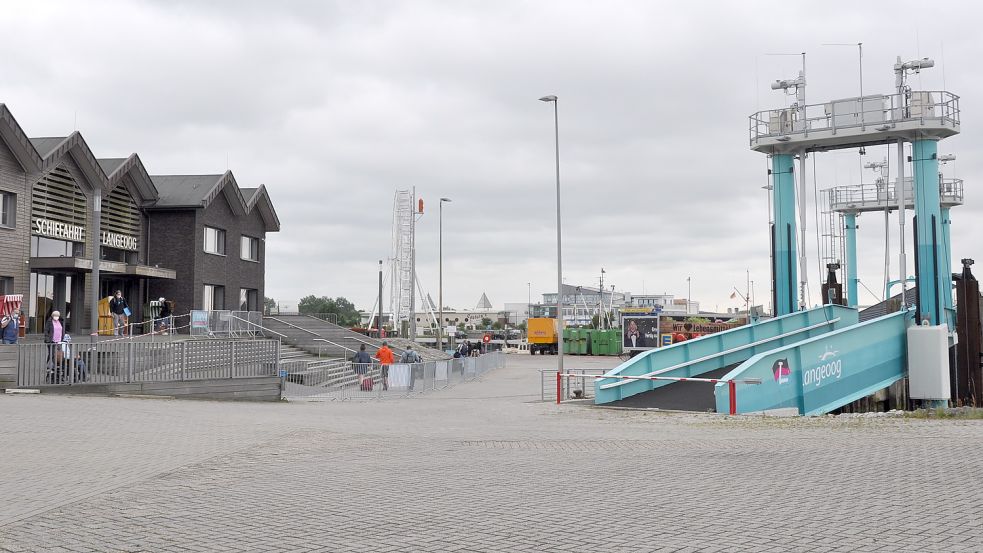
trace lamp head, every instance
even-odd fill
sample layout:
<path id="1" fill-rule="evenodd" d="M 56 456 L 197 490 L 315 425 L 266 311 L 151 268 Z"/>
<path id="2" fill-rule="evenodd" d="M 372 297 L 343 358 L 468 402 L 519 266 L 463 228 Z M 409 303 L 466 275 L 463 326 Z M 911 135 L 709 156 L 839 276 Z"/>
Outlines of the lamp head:
<path id="1" fill-rule="evenodd" d="M 556 102 L 558 98 L 557 97 L 556 95 L 550 95 L 542 97 L 538 100 L 545 102 Z"/>
<path id="2" fill-rule="evenodd" d="M 444 202 L 451 202 L 452 200 L 448 198 L 443 197 L 439 199 L 441 200 L 439 201 Z"/>

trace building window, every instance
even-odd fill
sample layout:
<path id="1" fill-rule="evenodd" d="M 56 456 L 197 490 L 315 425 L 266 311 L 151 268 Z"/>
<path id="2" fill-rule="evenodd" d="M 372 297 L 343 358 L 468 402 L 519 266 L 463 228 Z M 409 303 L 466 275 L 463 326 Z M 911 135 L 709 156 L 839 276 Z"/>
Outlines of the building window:
<path id="1" fill-rule="evenodd" d="M 259 239 L 243 235 L 241 238 L 241 259 L 257 262 L 259 261 Z"/>
<path id="2" fill-rule="evenodd" d="M 204 229 L 204 251 L 211 254 L 222 255 L 226 255 L 225 232 L 224 230 L 205 226 Z"/>
<path id="3" fill-rule="evenodd" d="M 13 294 L 13 277 L 8 277 L 0 276 L 0 296 L 11 294 Z"/>
<path id="4" fill-rule="evenodd" d="M 8 192 L 4 192 L 0 191 L 0 226 L 15 227 L 16 205 L 16 195 Z"/>
<path id="5" fill-rule="evenodd" d="M 84 244 L 79 242 L 73 242 L 37 236 L 32 236 L 30 240 L 30 257 L 82 257 L 84 253 Z"/>
<path id="6" fill-rule="evenodd" d="M 225 310 L 225 301 L 224 286 L 205 284 L 203 294 L 202 305 L 203 310 L 209 311 L 216 310 Z"/>
<path id="7" fill-rule="evenodd" d="M 254 289 L 246 289 L 240 289 L 239 306 L 239 310 L 244 311 L 258 311 L 258 291 Z"/>

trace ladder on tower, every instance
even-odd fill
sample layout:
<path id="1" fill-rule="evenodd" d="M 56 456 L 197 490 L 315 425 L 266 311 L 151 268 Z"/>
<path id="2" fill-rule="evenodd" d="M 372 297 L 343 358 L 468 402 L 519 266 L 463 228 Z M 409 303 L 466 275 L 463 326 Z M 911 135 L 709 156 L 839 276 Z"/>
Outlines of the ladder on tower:
<path id="1" fill-rule="evenodd" d="M 833 263 L 839 263 L 843 275 L 846 275 L 845 234 L 845 222 L 842 214 L 833 210 L 833 189 L 825 189 L 820 191 L 820 204 L 822 208 L 819 219 L 819 230 L 820 234 L 819 255 L 820 265 L 819 270 L 822 281 L 826 283 L 827 265 Z M 841 282 L 845 279 L 840 278 Z"/>

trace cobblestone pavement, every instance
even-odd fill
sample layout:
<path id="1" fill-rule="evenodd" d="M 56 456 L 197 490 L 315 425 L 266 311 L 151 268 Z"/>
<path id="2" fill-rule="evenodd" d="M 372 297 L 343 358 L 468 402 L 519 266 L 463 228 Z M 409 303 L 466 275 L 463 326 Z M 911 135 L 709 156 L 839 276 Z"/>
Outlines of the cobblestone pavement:
<path id="1" fill-rule="evenodd" d="M 983 551 L 983 421 L 928 421 L 905 419 L 770 419 L 615 410 L 539 403 L 539 367 L 547 368 L 552 358 L 509 356 L 509 367 L 486 374 L 480 381 L 415 398 L 374 402 L 255 404 L 87 397 L 0 397 L 0 551 L 112 552 L 267 551 L 488 551 L 589 551 L 612 552 L 669 551 Z M 599 366 L 611 360 L 577 358 L 577 367 Z"/>

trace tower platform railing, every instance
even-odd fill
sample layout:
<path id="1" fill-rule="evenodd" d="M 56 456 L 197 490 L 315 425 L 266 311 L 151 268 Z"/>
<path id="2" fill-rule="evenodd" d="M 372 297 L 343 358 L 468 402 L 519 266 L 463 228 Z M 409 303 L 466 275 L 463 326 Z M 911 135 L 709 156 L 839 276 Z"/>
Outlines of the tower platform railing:
<path id="1" fill-rule="evenodd" d="M 832 211 L 847 212 L 880 211 L 886 209 L 896 210 L 898 202 L 896 183 L 884 184 L 865 184 L 840 186 L 829 189 L 830 199 L 830 207 Z M 940 180 L 939 189 L 942 207 L 951 207 L 963 204 L 964 196 L 963 179 L 948 178 Z M 906 204 L 908 208 L 914 208 L 914 193 L 912 177 L 904 178 Z"/>
<path id="2" fill-rule="evenodd" d="M 908 91 L 903 93 L 869 95 L 838 99 L 827 102 L 759 111 L 749 116 L 749 137 L 751 149 L 767 151 L 773 146 L 779 146 L 785 142 L 817 139 L 817 149 L 845 147 L 850 138 L 862 133 L 871 133 L 862 143 L 877 143 L 877 135 L 884 135 L 884 143 L 897 139 L 885 131 L 907 131 L 939 129 L 941 137 L 959 133 L 960 119 L 959 96 L 946 91 Z M 839 141 L 831 139 L 842 134 Z"/>

